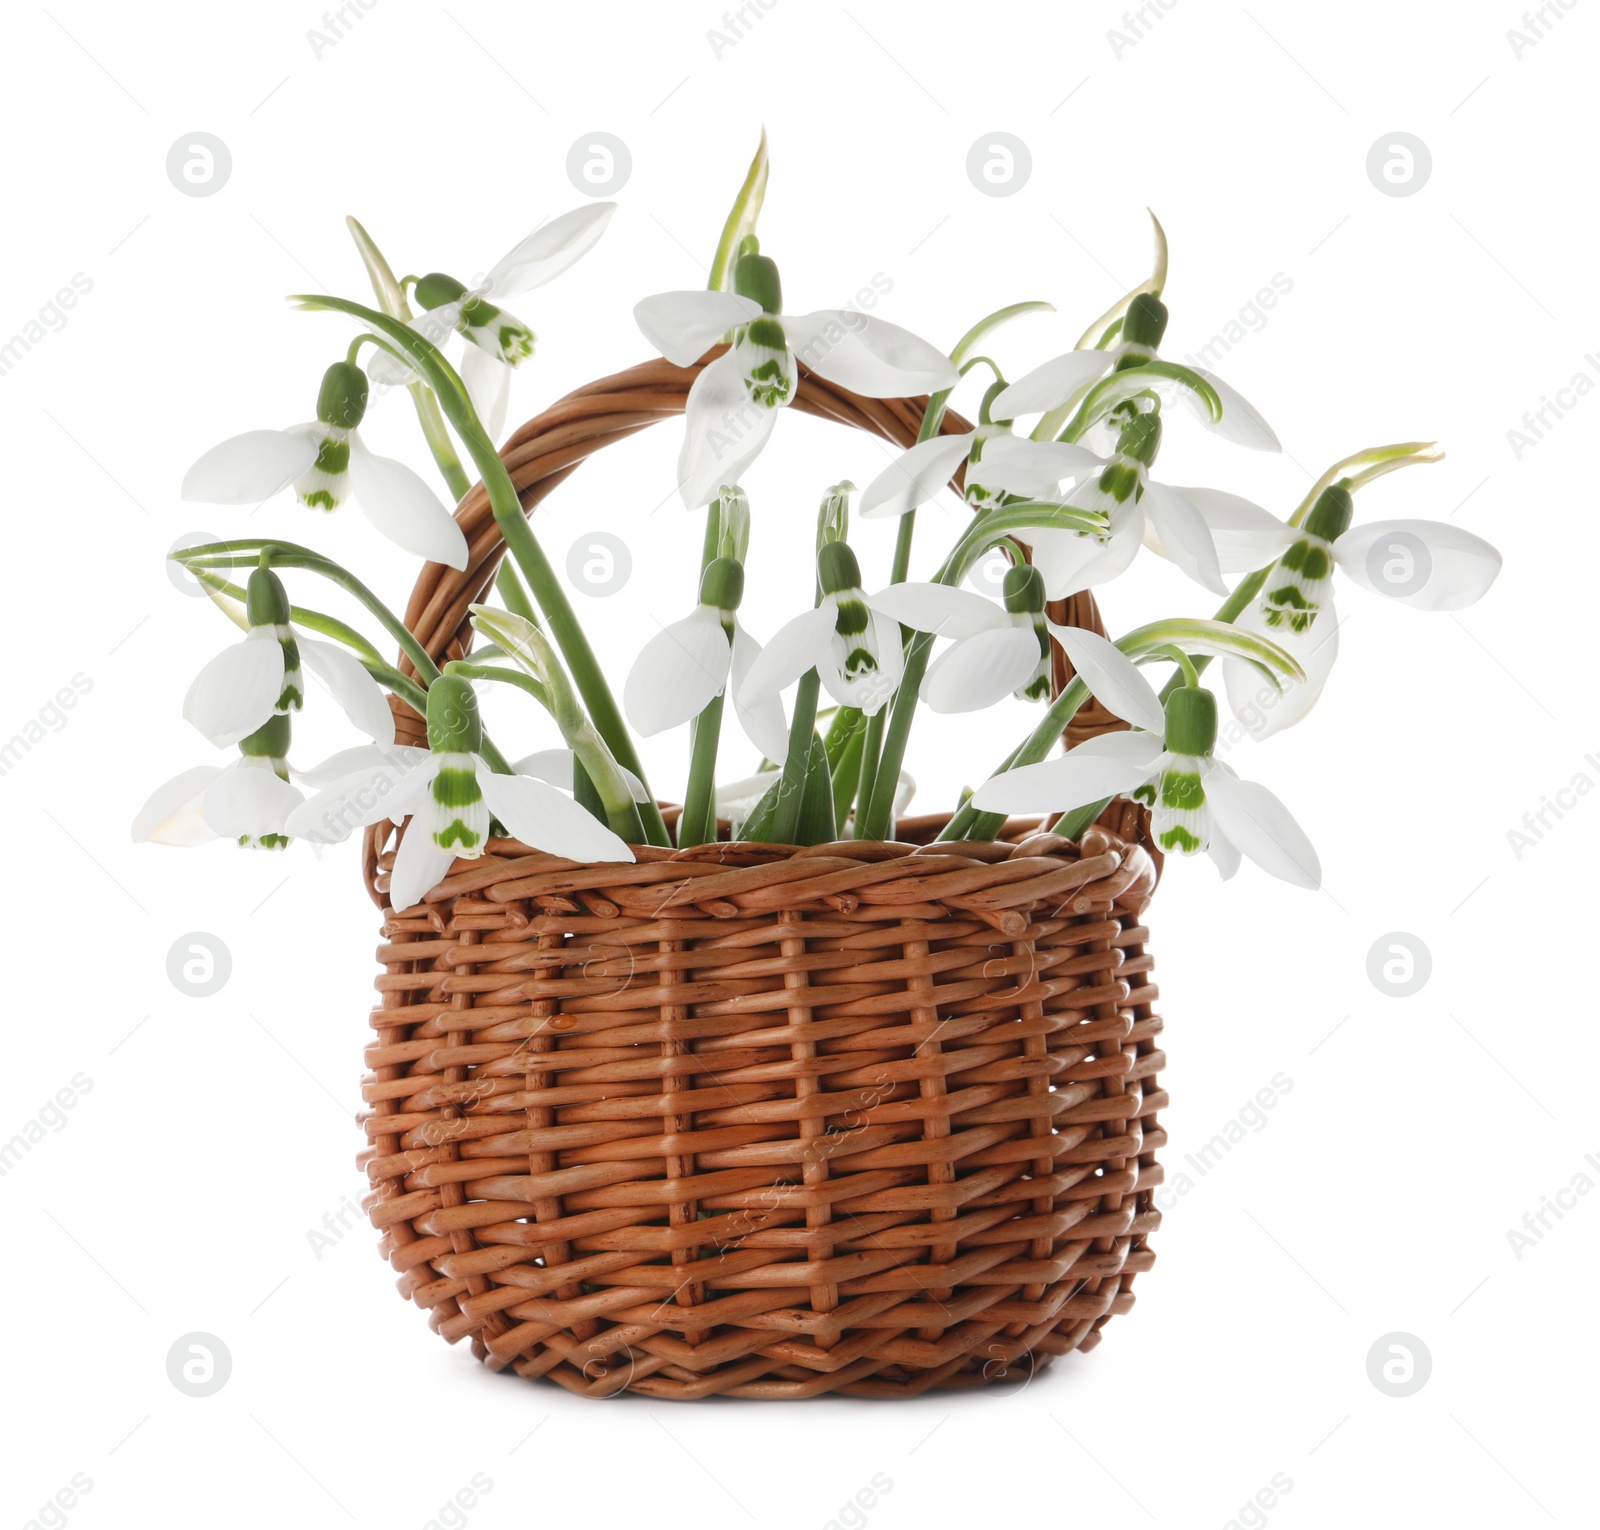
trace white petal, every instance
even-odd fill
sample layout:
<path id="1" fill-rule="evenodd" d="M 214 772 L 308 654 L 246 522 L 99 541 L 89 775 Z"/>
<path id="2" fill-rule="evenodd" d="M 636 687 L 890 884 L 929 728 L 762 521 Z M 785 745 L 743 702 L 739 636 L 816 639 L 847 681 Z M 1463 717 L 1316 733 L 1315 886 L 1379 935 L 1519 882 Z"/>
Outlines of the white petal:
<path id="1" fill-rule="evenodd" d="M 817 665 L 822 686 L 838 705 L 858 708 L 867 716 L 875 715 L 893 696 L 903 675 L 904 651 L 900 627 L 895 621 L 868 608 L 869 639 L 863 644 L 861 637 L 846 637 L 833 630 L 825 657 Z M 852 676 L 846 673 L 847 658 L 859 646 L 865 646 L 877 659 L 876 667 L 860 667 Z M 833 611 L 832 602 L 822 608 Z"/>
<path id="2" fill-rule="evenodd" d="M 397 461 L 373 454 L 353 432 L 350 438 L 349 473 L 352 491 L 361 510 L 380 532 L 408 552 L 459 570 L 467 566 L 468 550 L 464 534 L 434 492 L 411 468 Z"/>
<path id="3" fill-rule="evenodd" d="M 626 680 L 623 700 L 624 710 L 634 730 L 646 737 L 684 724 L 695 718 L 726 685 L 730 664 L 730 645 L 717 611 L 700 605 L 690 616 L 663 628 L 645 643 Z"/>
<path id="4" fill-rule="evenodd" d="M 535 752 L 512 763 L 512 774 L 530 776 L 569 792 L 573 791 L 575 754 L 570 748 L 553 748 Z M 618 764 L 618 769 L 629 787 L 634 802 L 644 802 L 652 800 L 643 783 L 635 773 Z"/>
<path id="5" fill-rule="evenodd" d="M 461 364 L 460 376 L 466 387 L 474 409 L 492 441 L 499 443 L 504 427 L 513 368 L 477 344 L 467 344 Z"/>
<path id="6" fill-rule="evenodd" d="M 1108 731 L 1094 736 L 1075 746 L 1070 752 L 1075 757 L 1086 759 L 1097 757 L 1146 766 L 1153 772 L 1159 762 L 1162 752 L 1161 735 L 1142 730 L 1128 729 Z"/>
<path id="7" fill-rule="evenodd" d="M 297 634 L 297 645 L 305 665 L 325 682 L 335 701 L 352 723 L 381 746 L 391 746 L 394 741 L 394 719 L 384 690 L 347 648 Z"/>
<path id="8" fill-rule="evenodd" d="M 1139 552 L 1145 521 L 1144 513 L 1137 505 L 1125 504 L 1111 510 L 1111 534 L 1106 541 L 1065 531 L 1030 527 L 1026 533 L 1035 565 L 1045 579 L 1048 599 L 1058 600 L 1113 579 L 1126 570 Z"/>
<path id="9" fill-rule="evenodd" d="M 1232 387 L 1214 374 L 1196 365 L 1192 370 L 1209 382 L 1216 391 L 1223 406 L 1221 421 L 1213 421 L 1206 405 L 1191 389 L 1183 388 L 1182 394 L 1191 409 L 1204 425 L 1226 440 L 1251 449 L 1278 452 L 1282 450 L 1279 440 L 1262 416 Z"/>
<path id="10" fill-rule="evenodd" d="M 1199 511 L 1211 533 L 1220 568 L 1224 573 L 1250 571 L 1264 567 L 1277 559 L 1297 538 L 1297 531 L 1261 507 L 1239 496 L 1205 487 L 1182 487 L 1175 491 L 1185 497 Z"/>
<path id="11" fill-rule="evenodd" d="M 221 773 L 222 766 L 201 766 L 186 771 L 157 788 L 140 810 L 132 825 L 132 837 L 135 842 L 149 842 L 181 847 L 190 847 L 217 838 L 216 833 L 206 825 L 201 814 L 201 804 L 205 791 Z"/>
<path id="12" fill-rule="evenodd" d="M 1217 866 L 1223 880 L 1230 880 L 1238 871 L 1241 859 L 1239 850 L 1216 825 L 1213 821 L 1207 852 Z"/>
<path id="13" fill-rule="evenodd" d="M 521 776 L 498 775 L 485 768 L 478 771 L 478 781 L 491 811 L 514 837 L 531 846 L 577 862 L 632 861 L 635 857 L 627 844 L 576 801 L 544 782 Z"/>
<path id="14" fill-rule="evenodd" d="M 674 365 L 688 367 L 729 332 L 761 314 L 761 304 L 732 292 L 702 291 L 668 291 L 641 300 L 634 308 L 635 321 L 646 338 Z"/>
<path id="15" fill-rule="evenodd" d="M 678 463 L 679 488 L 685 505 L 692 510 L 709 503 L 723 486 L 736 484 L 763 449 L 775 423 L 777 411 L 754 403 L 747 394 L 739 366 L 731 350 L 701 370 L 690 390 L 685 408 L 685 436 Z"/>
<path id="16" fill-rule="evenodd" d="M 318 454 L 318 442 L 303 427 L 285 431 L 257 430 L 235 436 L 208 451 L 190 467 L 183 480 L 181 493 L 184 500 L 226 505 L 256 505 L 275 495 L 310 469 Z"/>
<path id="17" fill-rule="evenodd" d="M 921 697 L 936 713 L 964 713 L 984 709 L 1007 697 L 1028 681 L 1040 660 L 1039 643 L 1034 631 L 1009 624 L 960 639 L 929 667 L 921 689 Z"/>
<path id="18" fill-rule="evenodd" d="M 1365 588 L 1422 610 L 1447 611 L 1470 606 L 1487 592 L 1501 569 L 1502 557 L 1490 543 L 1460 528 L 1436 521 L 1399 519 L 1375 521 L 1350 528 L 1333 544 L 1335 561 L 1348 576 Z"/>
<path id="19" fill-rule="evenodd" d="M 1293 816 L 1275 795 L 1259 784 L 1242 780 L 1224 767 L 1215 766 L 1205 773 L 1204 786 L 1217 824 L 1237 849 L 1277 878 L 1314 890 L 1320 886 L 1321 870 L 1317 854 Z"/>
<path id="20" fill-rule="evenodd" d="M 1096 633 L 1075 627 L 1064 627 L 1051 622 L 1048 629 L 1065 651 L 1075 670 L 1098 700 L 1115 715 L 1159 736 L 1163 733 L 1165 724 L 1164 712 L 1157 694 L 1136 664 L 1108 639 Z"/>
<path id="21" fill-rule="evenodd" d="M 830 602 L 796 616 L 782 627 L 756 657 L 738 690 L 738 699 L 744 706 L 752 706 L 777 695 L 811 668 L 827 659 L 838 613 Z"/>
<path id="22" fill-rule="evenodd" d="M 821 310 L 798 317 L 784 316 L 783 322 L 790 346 L 799 361 L 824 378 L 867 397 L 911 397 L 953 388 L 960 378 L 959 370 L 942 352 L 902 327 L 851 310 Z"/>
<path id="23" fill-rule="evenodd" d="M 971 449 L 975 433 L 940 435 L 914 445 L 899 456 L 881 473 L 868 484 L 860 499 L 859 514 L 865 518 L 884 518 L 902 515 L 934 498 L 946 486 Z"/>
<path id="24" fill-rule="evenodd" d="M 439 769 L 440 756 L 428 754 L 422 762 L 408 769 L 396 764 L 369 765 L 336 780 L 310 798 L 291 814 L 285 830 L 292 836 L 324 843 L 341 842 L 357 828 L 365 827 L 387 817 L 402 821 L 416 799 L 426 800 L 426 789 Z"/>
<path id="25" fill-rule="evenodd" d="M 736 620 L 733 646 L 731 680 L 735 710 L 742 730 L 762 754 L 763 758 L 781 762 L 787 755 L 789 730 L 780 695 L 775 692 L 751 705 L 745 704 L 739 697 L 750 670 L 762 652 L 761 647 Z"/>
<path id="26" fill-rule="evenodd" d="M 1318 699 L 1337 657 L 1339 643 L 1337 614 L 1331 599 L 1319 611 L 1307 632 L 1297 632 L 1284 625 L 1268 626 L 1258 600 L 1238 619 L 1239 626 L 1274 641 L 1300 663 L 1308 678 L 1302 682 L 1289 682 L 1282 693 L 1250 662 L 1231 655 L 1224 657 L 1225 682 L 1231 712 L 1258 742 L 1301 721 Z"/>
<path id="27" fill-rule="evenodd" d="M 492 267 L 479 290 L 499 304 L 500 300 L 545 284 L 571 266 L 599 240 L 616 208 L 615 202 L 597 202 L 582 206 L 548 221 L 523 240 Z"/>
<path id="28" fill-rule="evenodd" d="M 419 904 L 428 892 L 448 875 L 456 858 L 455 850 L 441 848 L 434 842 L 427 817 L 420 813 L 414 817 L 402 836 L 392 872 L 389 896 L 391 908 L 398 913 Z"/>
<path id="29" fill-rule="evenodd" d="M 1192 578 L 1217 594 L 1226 596 L 1229 590 L 1220 570 L 1218 553 L 1205 520 L 1199 511 L 1178 489 L 1146 479 L 1140 503 L 1149 525 L 1159 539 L 1163 554 Z"/>
<path id="30" fill-rule="evenodd" d="M 1066 402 L 1083 387 L 1101 375 L 1112 361 L 1111 353 L 1105 350 L 1085 349 L 1066 353 L 1042 364 L 1015 381 L 998 395 L 991 404 L 991 416 L 998 420 L 1014 419 L 1020 416 L 1049 411 Z"/>
<path id="31" fill-rule="evenodd" d="M 1106 461 L 1079 444 L 1057 441 L 1038 441 L 1010 435 L 998 435 L 985 442 L 979 461 L 968 470 L 968 479 L 990 488 L 1033 498 L 1046 497 L 1064 480 L 1080 481 L 1101 471 L 1106 465 Z"/>
<path id="32" fill-rule="evenodd" d="M 284 683 L 284 657 L 282 645 L 270 628 L 257 628 L 247 637 L 225 649 L 208 662 L 190 686 L 183 705 L 183 714 L 206 738 L 219 747 L 228 747 L 257 730 L 272 717 Z"/>
<path id="33" fill-rule="evenodd" d="M 398 387 L 407 386 L 419 380 L 418 374 L 396 357 L 378 346 L 373 346 L 366 359 L 365 368 L 371 382 L 382 387 Z M 413 319 L 411 327 L 416 327 Z"/>
<path id="34" fill-rule="evenodd" d="M 283 833 L 286 819 L 303 801 L 303 794 L 264 764 L 242 759 L 221 772 L 204 794 L 201 810 L 205 825 L 218 835 L 229 838 L 256 837 L 271 833 Z"/>
<path id="35" fill-rule="evenodd" d="M 868 607 L 914 630 L 954 639 L 970 638 L 987 631 L 1012 626 L 1009 616 L 1001 604 L 974 592 L 936 583 L 905 582 L 891 585 L 867 597 Z"/>
<path id="36" fill-rule="evenodd" d="M 374 742 L 339 751 L 309 769 L 292 771 L 300 780 L 317 787 L 327 786 L 357 773 L 384 770 L 393 778 L 417 767 L 430 757 L 428 749 L 400 745 L 380 746 Z"/>
<path id="37" fill-rule="evenodd" d="M 1151 777 L 1162 752 L 1160 738 L 1150 734 L 1130 735 L 1144 744 L 1137 759 L 1123 758 L 1095 751 L 1072 750 L 1061 757 L 997 774 L 978 788 L 971 801 L 981 811 L 1010 812 L 1046 812 L 1076 808 L 1130 791 Z"/>

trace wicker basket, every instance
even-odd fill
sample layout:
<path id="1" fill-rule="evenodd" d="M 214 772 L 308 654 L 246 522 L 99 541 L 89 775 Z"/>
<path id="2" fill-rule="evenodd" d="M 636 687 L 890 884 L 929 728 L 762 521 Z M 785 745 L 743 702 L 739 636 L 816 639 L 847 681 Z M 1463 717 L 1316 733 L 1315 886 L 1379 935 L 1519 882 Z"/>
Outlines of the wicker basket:
<path id="1" fill-rule="evenodd" d="M 1108 1318 L 1133 1306 L 1132 1278 L 1152 1262 L 1162 1057 L 1142 912 L 1160 874 L 1142 808 L 1119 801 L 1076 843 L 1015 823 L 998 842 L 930 845 L 942 818 L 902 820 L 899 842 L 795 847 L 723 842 L 680 852 L 643 847 L 636 864 L 577 865 L 497 839 L 402 918 L 387 909 L 388 824 L 367 834 L 367 885 L 386 912 L 365 1097 L 367 1208 L 404 1293 L 490 1367 L 550 1379 L 583 1396 L 894 1397 L 1024 1378 L 1059 1354 L 1094 1346 Z M 595 450 L 681 410 L 695 372 L 655 361 L 579 391 L 518 431 L 502 454 L 529 509 Z M 461 653 L 468 605 L 490 584 L 502 547 L 481 487 L 457 511 L 472 552 L 465 574 L 429 564 L 411 600 L 407 623 L 436 658 Z M 925 401 L 860 399 L 803 372 L 796 407 L 911 444 Z M 1098 626 L 1092 600 L 1078 597 L 1056 618 Z M 402 739 L 421 741 L 421 719 L 397 703 Z M 1086 733 L 1112 720 L 1080 713 Z"/>

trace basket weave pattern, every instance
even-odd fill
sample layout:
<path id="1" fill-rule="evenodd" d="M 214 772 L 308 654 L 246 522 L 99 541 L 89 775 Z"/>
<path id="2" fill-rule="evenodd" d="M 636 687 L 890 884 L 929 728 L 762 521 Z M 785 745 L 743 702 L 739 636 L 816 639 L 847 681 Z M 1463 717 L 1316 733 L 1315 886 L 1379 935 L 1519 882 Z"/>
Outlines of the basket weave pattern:
<path id="1" fill-rule="evenodd" d="M 1076 843 L 1022 824 L 994 843 L 928 844 L 941 820 L 903 820 L 899 842 L 794 847 L 720 842 L 681 852 L 643 847 L 635 864 L 578 865 L 498 839 L 401 917 L 386 908 L 391 826 L 367 834 L 368 886 L 386 912 L 366 1097 L 368 1211 L 403 1292 L 487 1364 L 593 1396 L 800 1398 L 829 1392 L 885 1398 L 1022 1378 L 1061 1353 L 1093 1347 L 1109 1317 L 1132 1307 L 1132 1278 L 1151 1264 L 1163 1056 L 1142 913 L 1159 875 L 1142 809 L 1119 801 Z M 582 391 L 518 432 L 504 453 L 526 505 L 535 502 L 590 452 L 680 408 L 693 373 L 658 362 Z M 501 545 L 479 488 L 458 511 L 473 554 L 465 574 L 428 566 L 407 622 L 436 657 L 462 650 L 468 606 L 491 581 Z M 803 376 L 799 405 L 909 445 L 921 402 L 858 400 Z M 406 738 L 419 720 L 396 707 Z"/>

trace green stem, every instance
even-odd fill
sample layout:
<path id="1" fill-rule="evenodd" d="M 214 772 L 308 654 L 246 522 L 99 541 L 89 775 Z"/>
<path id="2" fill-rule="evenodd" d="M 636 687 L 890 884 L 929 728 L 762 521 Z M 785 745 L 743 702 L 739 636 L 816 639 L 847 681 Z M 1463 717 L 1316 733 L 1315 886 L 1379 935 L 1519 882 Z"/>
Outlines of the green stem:
<path id="1" fill-rule="evenodd" d="M 1259 594 L 1271 569 L 1269 565 L 1243 579 L 1218 609 L 1212 619 L 1232 624 Z M 1164 703 L 1172 692 L 1188 678 L 1181 671 L 1171 676 L 1160 692 L 1160 700 Z M 1201 654 L 1192 657 L 1195 680 L 1188 683 L 1197 683 L 1200 676 L 1210 664 L 1212 656 Z"/>
<path id="2" fill-rule="evenodd" d="M 355 651 L 362 660 L 381 664 L 381 656 L 377 648 L 355 629 L 336 618 L 310 608 L 291 606 L 290 617 L 294 624 L 341 642 Z M 199 581 L 218 593 L 238 602 L 242 608 L 246 599 L 244 588 L 223 580 L 207 570 L 191 570 Z M 249 630 L 242 609 L 234 620 L 244 630 Z"/>
<path id="3" fill-rule="evenodd" d="M 512 563 L 502 559 L 496 577 L 496 589 L 508 610 L 537 626 L 538 622 L 537 613 Z"/>
<path id="4" fill-rule="evenodd" d="M 813 667 L 800 679 L 797 689 L 788 747 L 771 833 L 773 844 L 793 844 L 798 831 L 815 723 L 820 681 L 817 670 Z"/>
<path id="5" fill-rule="evenodd" d="M 349 314 L 381 331 L 406 351 L 418 371 L 433 385 L 434 392 L 477 467 L 503 540 L 521 570 L 597 730 L 616 760 L 644 781 L 644 771 L 620 711 L 560 581 L 528 523 L 509 472 L 483 426 L 458 375 L 426 338 L 389 316 L 344 299 L 307 295 L 295 299 L 308 307 L 331 309 Z M 640 806 L 648 842 L 665 848 L 671 842 L 654 799 Z"/>
<path id="6" fill-rule="evenodd" d="M 439 669 L 401 620 L 361 581 L 337 564 L 310 549 L 271 539 L 241 539 L 208 544 L 170 555 L 197 574 L 202 569 L 254 566 L 263 550 L 270 551 L 273 567 L 301 568 L 326 578 L 351 594 L 379 620 L 404 651 L 426 684 L 438 677 Z"/>
<path id="7" fill-rule="evenodd" d="M 885 726 L 889 715 L 889 709 L 886 705 L 867 719 L 862 745 L 860 773 L 855 795 L 857 808 L 851 837 L 865 838 L 864 825 L 866 808 L 873 795 L 882 753 Z M 846 811 L 841 804 L 840 813 Z"/>
<path id="8" fill-rule="evenodd" d="M 1027 740 L 1009 755 L 993 774 L 1043 761 L 1081 707 L 1089 700 L 1090 692 L 1081 678 L 1075 677 L 1051 704 Z M 961 808 L 937 838 L 941 840 L 960 839 L 987 840 L 993 838 L 1005 821 L 1005 815 L 973 809 L 970 802 Z"/>
<path id="9" fill-rule="evenodd" d="M 684 808 L 678 824 L 678 846 L 684 848 L 710 842 L 716 838 L 715 775 L 725 697 L 719 693 L 692 722 L 692 743 L 690 768 Z"/>
<path id="10" fill-rule="evenodd" d="M 422 434 L 444 480 L 457 505 L 471 489 L 471 481 L 464 469 L 452 443 L 437 398 L 425 383 L 419 381 L 408 385 Z"/>
<path id="11" fill-rule="evenodd" d="M 831 781 L 835 805 L 835 820 L 843 837 L 843 826 L 855 800 L 862 767 L 866 727 L 857 727 L 848 737 L 831 775 Z"/>

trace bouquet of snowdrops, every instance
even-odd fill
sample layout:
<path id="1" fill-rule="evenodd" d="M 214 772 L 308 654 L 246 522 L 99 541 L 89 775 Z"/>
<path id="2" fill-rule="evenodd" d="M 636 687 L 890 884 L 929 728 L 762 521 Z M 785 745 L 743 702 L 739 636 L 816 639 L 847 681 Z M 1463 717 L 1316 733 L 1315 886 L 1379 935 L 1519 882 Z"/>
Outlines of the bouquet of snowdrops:
<path id="1" fill-rule="evenodd" d="M 440 666 L 392 611 L 350 571 L 294 541 L 237 538 L 173 553 L 243 632 L 190 685 L 183 714 L 231 762 L 193 768 L 156 790 L 135 821 L 135 838 L 188 846 L 219 837 L 257 848 L 337 840 L 384 818 L 405 822 L 389 895 L 396 910 L 412 906 L 496 834 L 574 862 L 629 861 L 639 845 L 686 848 L 731 835 L 788 846 L 891 837 L 908 792 L 907 757 L 919 708 L 973 713 L 1014 694 L 1038 703 L 1038 721 L 949 819 L 942 841 L 992 839 L 1009 812 L 1056 814 L 1056 832 L 1076 838 L 1118 794 L 1149 804 L 1155 840 L 1169 853 L 1210 855 L 1226 878 L 1246 856 L 1285 881 L 1317 886 L 1317 855 L 1278 797 L 1215 757 L 1219 705 L 1204 676 L 1218 658 L 1228 702 L 1243 729 L 1261 739 L 1304 718 L 1329 677 L 1338 647 L 1333 591 L 1340 577 L 1429 611 L 1465 607 L 1488 590 L 1501 561 L 1485 541 L 1441 522 L 1353 520 L 1355 493 L 1381 474 L 1439 458 L 1433 445 L 1413 442 L 1359 451 L 1331 467 L 1285 520 L 1229 492 L 1167 485 L 1154 475 L 1166 427 L 1208 429 L 1247 449 L 1279 449 L 1267 422 L 1218 376 L 1165 358 L 1167 243 L 1158 223 L 1153 273 L 1090 326 L 1076 348 L 1010 380 L 986 348 L 999 328 L 1050 304 L 1013 303 L 974 323 L 948 355 L 902 328 L 854 310 L 785 311 L 778 264 L 755 234 L 768 176 L 764 137 L 717 246 L 708 290 L 646 296 L 634 309 L 642 333 L 669 361 L 687 368 L 721 345 L 689 390 L 678 480 L 684 506 L 704 519 L 699 589 L 685 594 L 686 615 L 645 643 L 617 701 L 498 454 L 512 371 L 534 354 L 534 331 L 502 305 L 555 278 L 599 240 L 614 208 L 597 203 L 547 221 L 470 287 L 442 272 L 400 279 L 360 225 L 350 221 L 376 300 L 299 296 L 298 308 L 344 315 L 359 331 L 323 375 L 311 424 L 237 435 L 201 456 L 183 480 L 186 500 L 253 506 L 291 486 L 302 505 L 330 513 L 353 501 L 378 531 L 417 556 L 465 569 L 469 545 L 442 500 L 413 468 L 370 452 L 359 435 L 375 383 L 408 390 L 435 466 L 456 501 L 470 488 L 462 452 L 481 478 L 507 553 L 495 581 L 499 604 L 472 607 L 478 646 Z M 759 642 L 739 619 L 752 526 L 741 480 L 796 395 L 801 368 L 866 398 L 926 398 L 918 441 L 860 493 L 858 516 L 900 518 L 891 569 L 868 580 L 850 544 L 852 484 L 818 485 L 814 601 Z M 1110 639 L 1050 620 L 1047 605 L 1122 576 L 1146 548 L 1221 600 L 1213 616 L 1176 615 Z M 514 686 L 552 718 L 565 746 L 509 761 L 482 726 L 476 688 Z M 971 517 L 929 583 L 906 579 L 917 510 L 959 476 Z M 293 718 L 314 696 L 306 670 L 368 742 L 306 769 L 290 762 Z M 632 736 L 691 728 L 690 769 L 673 833 L 645 779 Z M 405 658 L 396 668 L 370 635 L 312 607 L 292 604 L 284 579 L 327 579 L 356 598 Z M 1049 759 L 1065 728 L 1091 697 L 1130 725 Z M 728 702 L 762 767 L 733 781 L 718 769 Z M 998 548 L 1010 563 L 999 600 L 963 586 L 967 575 Z M 397 745 L 390 695 L 427 718 L 427 749 Z M 966 432 L 944 429 L 951 394 L 972 385 L 979 422 Z M 1052 698 L 1051 641 L 1064 648 L 1075 677 Z M 822 692 L 836 705 L 823 730 Z"/>

